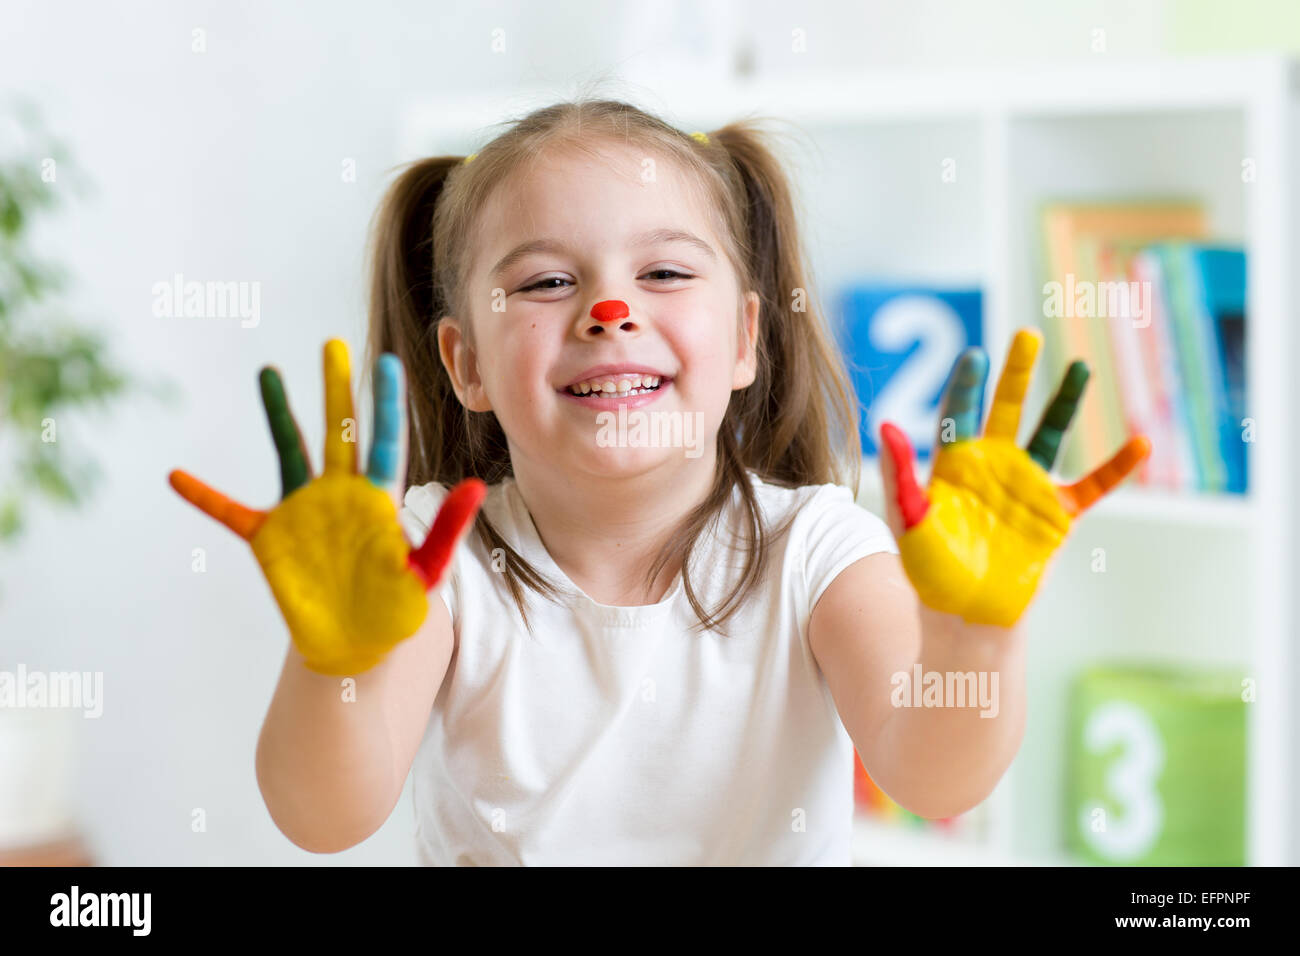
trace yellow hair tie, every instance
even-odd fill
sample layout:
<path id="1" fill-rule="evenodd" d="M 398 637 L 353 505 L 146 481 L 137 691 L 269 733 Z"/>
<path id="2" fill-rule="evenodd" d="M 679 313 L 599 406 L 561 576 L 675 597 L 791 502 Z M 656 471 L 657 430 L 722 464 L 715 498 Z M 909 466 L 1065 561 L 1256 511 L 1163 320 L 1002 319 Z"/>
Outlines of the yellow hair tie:
<path id="1" fill-rule="evenodd" d="M 706 133 L 697 131 L 690 134 L 692 138 L 704 145 L 708 145 L 710 141 Z"/>
<path id="2" fill-rule="evenodd" d="M 477 154 L 476 152 L 465 157 L 462 162 L 466 165 L 473 161 Z"/>

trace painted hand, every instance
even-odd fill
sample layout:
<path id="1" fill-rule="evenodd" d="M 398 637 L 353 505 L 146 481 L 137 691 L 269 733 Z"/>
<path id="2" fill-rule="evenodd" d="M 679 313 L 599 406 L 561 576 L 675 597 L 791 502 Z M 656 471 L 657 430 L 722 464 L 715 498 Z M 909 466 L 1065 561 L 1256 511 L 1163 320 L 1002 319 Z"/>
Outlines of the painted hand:
<path id="1" fill-rule="evenodd" d="M 905 570 L 923 604 L 973 623 L 1011 627 L 1031 601 L 1049 558 L 1068 534 L 1072 520 L 1120 483 L 1150 452 L 1149 439 L 1135 435 L 1107 462 L 1076 483 L 1058 487 L 1050 476 L 1061 442 L 1079 403 L 1089 372 L 1082 360 L 1072 363 L 1026 450 L 1015 445 L 1024 396 L 1042 339 L 1039 332 L 1022 328 L 1015 336 L 998 383 L 983 437 L 976 437 L 988 368 L 987 356 L 978 348 L 968 349 L 957 361 L 942 406 L 940 430 L 929 488 L 923 491 L 915 479 L 911 444 L 894 424 L 883 424 L 881 465 L 887 506 Z"/>
<path id="2" fill-rule="evenodd" d="M 326 411 L 325 472 L 314 478 L 298 426 L 290 411 L 278 372 L 269 366 L 260 373 L 261 394 L 280 461 L 283 499 L 269 511 L 257 511 L 240 505 L 181 470 L 171 471 L 168 481 L 181 496 L 249 542 L 308 668 L 329 675 L 355 675 L 377 664 L 394 645 L 416 632 L 428 612 L 427 590 L 437 586 L 487 492 L 483 482 L 472 477 L 458 484 L 447 497 L 422 546 L 412 551 L 396 518 L 402 492 L 397 477 L 405 474 L 404 386 L 399 359 L 387 352 L 377 360 L 374 381 L 375 432 L 366 476 L 359 476 L 348 350 L 344 342 L 335 338 L 324 345 Z"/>

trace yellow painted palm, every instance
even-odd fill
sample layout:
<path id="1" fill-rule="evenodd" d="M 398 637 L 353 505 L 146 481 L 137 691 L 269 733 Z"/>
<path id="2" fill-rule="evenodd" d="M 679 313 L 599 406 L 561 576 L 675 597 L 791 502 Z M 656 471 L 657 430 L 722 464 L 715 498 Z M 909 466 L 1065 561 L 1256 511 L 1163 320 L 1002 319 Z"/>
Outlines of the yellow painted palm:
<path id="1" fill-rule="evenodd" d="M 325 345 L 326 436 L 323 474 L 313 478 L 300 431 L 290 411 L 277 370 L 265 367 L 260 376 L 261 392 L 281 466 L 282 500 L 265 513 L 240 505 L 179 469 L 170 473 L 170 483 L 179 494 L 249 542 L 286 621 L 292 639 L 311 670 L 330 675 L 357 674 L 374 666 L 400 641 L 415 633 L 428 613 L 427 590 L 439 584 L 456 547 L 473 520 L 487 490 L 482 480 L 467 478 L 448 495 L 422 546 L 412 551 L 397 520 L 397 488 L 384 490 L 396 480 L 402 458 L 401 427 L 404 391 L 399 360 L 391 353 L 379 357 L 374 381 L 375 429 L 366 476 L 358 474 L 349 362 L 346 345 L 336 338 Z"/>
<path id="2" fill-rule="evenodd" d="M 1048 561 L 1069 532 L 1073 520 L 1123 480 L 1150 452 L 1150 442 L 1143 436 L 1133 436 L 1110 460 L 1073 485 L 1055 485 L 1050 474 L 1063 436 L 1077 408 L 1089 373 L 1083 361 L 1073 362 L 1026 449 L 1015 445 L 1023 401 L 1041 342 L 1040 332 L 1022 328 L 1015 336 L 997 386 L 984 435 L 976 437 L 989 362 L 981 349 L 968 349 L 957 361 L 942 406 L 940 434 L 929 485 L 923 492 L 913 474 L 912 449 L 905 435 L 891 423 L 882 425 L 883 467 L 891 519 L 903 529 L 898 538 L 901 561 L 921 601 L 933 609 L 957 615 L 971 623 L 1012 626 L 1032 600 Z"/>

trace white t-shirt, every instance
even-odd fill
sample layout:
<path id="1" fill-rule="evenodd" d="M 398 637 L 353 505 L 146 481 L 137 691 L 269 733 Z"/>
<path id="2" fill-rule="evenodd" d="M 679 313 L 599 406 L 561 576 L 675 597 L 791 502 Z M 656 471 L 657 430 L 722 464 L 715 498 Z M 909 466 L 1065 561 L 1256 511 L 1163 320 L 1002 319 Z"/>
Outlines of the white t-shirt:
<path id="1" fill-rule="evenodd" d="M 511 546 L 564 592 L 564 606 L 524 588 L 534 637 L 527 633 L 508 589 L 475 532 L 468 533 L 439 589 L 453 620 L 455 648 L 412 769 L 419 860 L 432 865 L 849 865 L 853 803 L 853 747 L 808 644 L 807 625 L 816 600 L 842 570 L 865 555 L 898 550 L 887 524 L 855 503 L 848 489 L 834 484 L 786 489 L 750 475 L 769 529 L 775 529 L 791 507 L 799 510 L 787 534 L 776 541 L 766 581 L 724 627 L 730 635 L 688 629 L 695 620 L 679 575 L 659 604 L 633 607 L 599 605 L 574 585 L 546 551 L 513 478 L 491 487 L 482 508 Z M 726 592 L 725 545 L 708 535 L 690 566 L 707 570 L 692 581 L 706 608 L 716 608 Z M 448 489 L 432 483 L 408 489 L 400 519 L 411 541 L 421 543 Z"/>

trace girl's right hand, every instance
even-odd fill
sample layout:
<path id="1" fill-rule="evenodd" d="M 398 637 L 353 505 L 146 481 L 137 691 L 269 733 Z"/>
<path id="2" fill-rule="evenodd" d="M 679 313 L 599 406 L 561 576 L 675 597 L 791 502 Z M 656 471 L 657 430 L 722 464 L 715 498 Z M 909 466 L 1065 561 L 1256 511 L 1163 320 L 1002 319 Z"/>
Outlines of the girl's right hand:
<path id="1" fill-rule="evenodd" d="M 180 470 L 170 472 L 170 484 L 181 496 L 249 542 L 284 616 L 293 642 L 312 671 L 339 676 L 357 674 L 376 665 L 394 645 L 418 631 L 428 611 L 427 590 L 437 587 L 486 495 L 486 484 L 473 477 L 460 482 L 447 496 L 422 546 L 412 551 L 397 519 L 401 490 L 398 479 L 405 471 L 404 387 L 400 360 L 388 352 L 378 358 L 374 383 L 375 429 L 366 476 L 357 474 L 357 450 L 348 353 L 345 343 L 335 338 L 325 344 L 326 429 L 324 474 L 313 477 L 299 429 L 290 411 L 277 370 L 267 367 L 260 374 L 261 393 L 281 465 L 282 500 L 269 511 L 257 511 L 239 504 Z"/>

